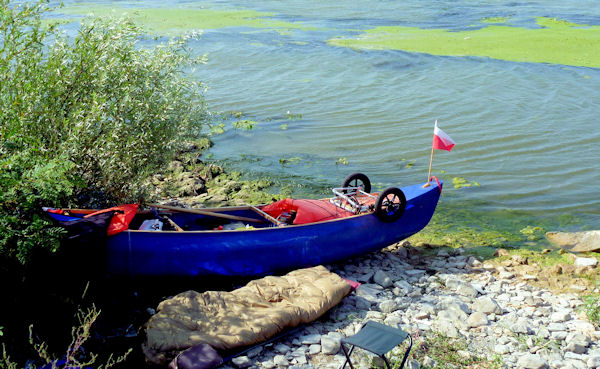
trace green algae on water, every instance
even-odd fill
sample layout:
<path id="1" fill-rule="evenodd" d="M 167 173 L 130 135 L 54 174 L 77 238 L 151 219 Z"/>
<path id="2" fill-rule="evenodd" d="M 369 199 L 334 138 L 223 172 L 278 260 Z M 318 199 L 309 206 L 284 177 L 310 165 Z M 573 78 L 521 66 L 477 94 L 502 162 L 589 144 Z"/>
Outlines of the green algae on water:
<path id="1" fill-rule="evenodd" d="M 361 49 L 384 50 L 388 49 L 448 56 L 478 56 L 510 61 L 559 64 L 600 68 L 600 26 L 590 26 L 572 23 L 554 18 L 539 17 L 536 21 L 536 28 L 525 28 L 502 25 L 490 25 L 481 29 L 464 31 L 453 31 L 445 29 L 423 29 L 414 27 L 394 26 L 383 26 L 368 30 L 356 38 L 335 38 L 328 41 L 331 45 Z"/>
<path id="2" fill-rule="evenodd" d="M 544 235 L 547 230 L 564 229 L 577 229 L 582 224 L 582 219 L 567 215 L 558 217 L 554 216 L 542 217 L 535 213 L 515 211 L 507 208 L 489 209 L 489 204 L 484 201 L 467 201 L 458 206 L 449 205 L 442 197 L 432 218 L 424 229 L 410 238 L 411 242 L 416 244 L 423 243 L 438 246 L 461 247 L 469 248 L 474 247 L 507 247 L 516 248 L 524 246 L 531 242 L 535 243 L 539 248 L 546 248 L 550 246 Z"/>
<path id="3" fill-rule="evenodd" d="M 479 187 L 480 185 L 478 182 L 474 181 L 471 182 L 464 178 L 460 177 L 454 177 L 452 181 L 455 189 L 459 189 L 465 187 L 471 187 L 476 186 L 474 187 Z"/>
<path id="4" fill-rule="evenodd" d="M 520 233 L 527 237 L 527 240 L 531 241 L 538 240 L 543 238 L 546 231 L 543 227 L 535 226 L 536 227 L 529 225 L 528 226 L 520 230 Z"/>
<path id="5" fill-rule="evenodd" d="M 508 17 L 486 17 L 481 20 L 482 23 L 505 23 L 508 21 Z"/>
<path id="6" fill-rule="evenodd" d="M 237 129 L 246 130 L 252 130 L 259 123 L 253 120 L 238 120 L 240 121 L 235 121 L 233 124 L 233 128 Z"/>
<path id="7" fill-rule="evenodd" d="M 80 5 L 63 8 L 63 13 L 71 15 L 86 15 L 90 14 L 97 17 L 116 16 L 116 17 L 124 15 L 130 18 L 136 23 L 141 25 L 145 31 L 152 34 L 167 35 L 179 35 L 191 31 L 201 29 L 218 29 L 230 27 L 243 27 L 269 29 L 285 34 L 291 30 L 298 29 L 307 30 L 311 28 L 299 23 L 286 22 L 273 19 L 275 13 L 261 12 L 250 10 L 222 10 L 199 8 L 165 8 L 113 7 L 94 5 Z"/>

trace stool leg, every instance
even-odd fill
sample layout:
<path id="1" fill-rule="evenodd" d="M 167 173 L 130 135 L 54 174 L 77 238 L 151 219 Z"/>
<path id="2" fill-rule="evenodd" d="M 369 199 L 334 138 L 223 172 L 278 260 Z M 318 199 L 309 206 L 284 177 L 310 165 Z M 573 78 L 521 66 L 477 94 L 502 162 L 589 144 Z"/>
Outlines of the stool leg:
<path id="1" fill-rule="evenodd" d="M 389 362 L 384 353 L 382 356 L 381 354 L 381 357 L 384 361 L 388 369 L 391 369 L 390 363 Z"/>
<path id="2" fill-rule="evenodd" d="M 354 369 L 350 359 L 350 355 L 351 355 L 353 351 L 355 346 L 352 346 L 349 352 L 347 350 L 343 343 L 341 345 L 342 350 L 344 353 L 346 357 L 346 360 L 341 369 L 344 369 L 347 363 L 348 364 L 349 364 L 351 369 Z"/>
<path id="3" fill-rule="evenodd" d="M 409 346 L 407 350 L 406 351 L 399 369 L 403 369 L 403 368 L 411 350 L 412 346 L 412 338 L 410 334 L 408 334 L 409 342 Z"/>

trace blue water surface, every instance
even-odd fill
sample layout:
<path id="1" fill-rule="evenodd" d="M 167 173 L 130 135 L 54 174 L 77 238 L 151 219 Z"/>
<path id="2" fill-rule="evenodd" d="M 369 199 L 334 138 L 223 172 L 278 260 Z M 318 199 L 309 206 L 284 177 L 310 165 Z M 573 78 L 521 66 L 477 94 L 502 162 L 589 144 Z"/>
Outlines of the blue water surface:
<path id="1" fill-rule="evenodd" d="M 208 54 L 208 64 L 199 66 L 194 76 L 210 86 L 206 96 L 211 109 L 221 112 L 241 112 L 241 118 L 259 122 L 252 131 L 230 129 L 213 137 L 215 144 L 207 158 L 227 162 L 230 168 L 240 170 L 250 176 L 266 176 L 274 179 L 278 185 L 292 187 L 296 196 L 325 195 L 328 187 L 339 185 L 347 174 L 357 171 L 367 173 L 377 188 L 423 182 L 427 175 L 434 121 L 458 143 L 452 152 L 435 152 L 433 174 L 446 181 L 445 205 L 457 207 L 476 206 L 476 211 L 526 215 L 529 222 L 537 218 L 546 220 L 567 215 L 577 219 L 567 225 L 556 223 L 556 227 L 572 229 L 597 228 L 600 222 L 600 69 L 536 63 L 521 63 L 478 57 L 449 57 L 399 51 L 362 51 L 328 45 L 327 40 L 333 37 L 355 37 L 360 31 L 382 25 L 394 25 L 461 30 L 485 27 L 481 20 L 488 17 L 507 17 L 507 24 L 522 27 L 536 27 L 535 17 L 554 17 L 576 23 L 600 25 L 600 8 L 595 1 L 426 1 L 294 1 L 254 0 L 201 2 L 189 1 L 160 2 L 154 1 L 134 2 L 132 6 L 201 6 L 218 9 L 248 9 L 273 13 L 273 19 L 301 23 L 309 28 L 278 31 L 241 27 L 207 30 L 201 38 L 190 45 L 195 52 Z M 452 185 L 453 178 L 463 178 L 477 186 L 455 189 Z M 226 119 L 227 129 L 236 118 Z"/>

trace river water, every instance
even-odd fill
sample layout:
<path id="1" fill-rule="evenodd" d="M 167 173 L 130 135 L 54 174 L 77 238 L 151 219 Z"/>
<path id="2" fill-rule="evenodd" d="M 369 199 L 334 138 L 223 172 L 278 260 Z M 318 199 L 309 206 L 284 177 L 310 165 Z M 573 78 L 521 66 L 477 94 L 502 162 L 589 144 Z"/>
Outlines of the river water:
<path id="1" fill-rule="evenodd" d="M 439 56 L 396 50 L 355 50 L 326 43 L 333 37 L 357 37 L 362 30 L 388 25 L 461 30 L 486 26 L 479 21 L 487 17 L 509 17 L 512 26 L 532 27 L 537 16 L 552 17 L 590 25 L 600 25 L 600 8 L 595 1 L 476 1 L 288 1 L 255 0 L 202 3 L 184 1 L 170 2 L 166 7 L 202 7 L 218 9 L 245 9 L 272 13 L 274 20 L 300 23 L 306 27 L 288 30 L 246 27 L 230 27 L 206 30 L 200 39 L 190 44 L 195 53 L 207 53 L 209 61 L 194 73 L 210 87 L 206 95 L 211 110 L 240 113 L 225 120 L 226 133 L 212 137 L 215 144 L 207 157 L 253 177 L 268 177 L 295 196 L 325 196 L 329 187 L 339 185 L 347 173 L 365 172 L 378 190 L 393 184 L 406 185 L 426 181 L 434 121 L 457 142 L 452 152 L 435 151 L 433 174 L 446 182 L 442 205 L 447 209 L 470 209 L 470 219 L 453 218 L 452 222 L 477 223 L 478 216 L 509 220 L 516 233 L 525 225 L 545 224 L 546 228 L 569 230 L 598 228 L 600 217 L 600 69 L 556 64 L 514 62 L 480 57 Z M 253 130 L 230 129 L 231 123 L 239 119 L 256 121 Z M 165 3 L 146 1 L 127 6 L 162 7 Z M 453 181 L 466 180 L 472 187 L 454 188 Z"/>

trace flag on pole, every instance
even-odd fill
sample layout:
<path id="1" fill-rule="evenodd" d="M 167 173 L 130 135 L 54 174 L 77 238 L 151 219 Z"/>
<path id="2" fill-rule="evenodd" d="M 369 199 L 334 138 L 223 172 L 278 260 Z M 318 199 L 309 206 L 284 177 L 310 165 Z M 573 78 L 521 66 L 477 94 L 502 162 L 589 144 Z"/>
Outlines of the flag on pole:
<path id="1" fill-rule="evenodd" d="M 434 128 L 433 149 L 450 151 L 455 146 L 455 142 L 451 139 L 452 138 L 437 126 L 437 120 Z"/>
<path id="2" fill-rule="evenodd" d="M 428 174 L 427 181 L 423 186 L 424 188 L 430 186 L 432 166 L 434 150 L 443 150 L 450 151 L 455 146 L 455 142 L 443 131 L 437 127 L 437 119 L 435 122 L 433 140 L 431 152 L 430 162 Z"/>

